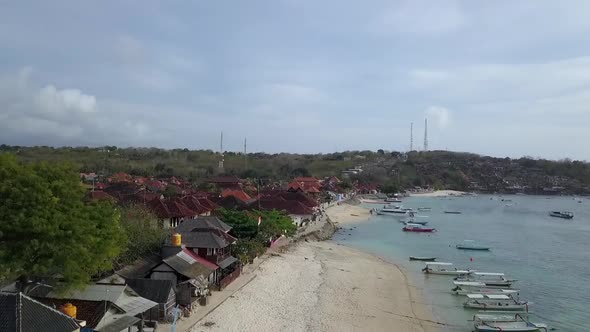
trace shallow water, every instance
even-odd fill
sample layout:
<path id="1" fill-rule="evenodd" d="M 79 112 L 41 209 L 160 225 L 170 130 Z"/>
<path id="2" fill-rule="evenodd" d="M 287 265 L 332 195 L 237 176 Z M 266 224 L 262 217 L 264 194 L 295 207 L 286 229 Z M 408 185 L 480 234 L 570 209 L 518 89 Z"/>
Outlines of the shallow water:
<path id="1" fill-rule="evenodd" d="M 584 198 L 582 204 L 570 197 L 511 196 L 483 196 L 436 198 L 412 197 L 404 199 L 404 207 L 431 207 L 432 211 L 418 214 L 427 217 L 428 226 L 438 229 L 437 233 L 407 233 L 401 231 L 402 225 L 392 216 L 372 216 L 369 222 L 348 227 L 355 229 L 335 234 L 335 240 L 347 245 L 363 249 L 393 260 L 407 270 L 414 286 L 422 289 L 427 301 L 433 305 L 433 311 L 437 319 L 450 325 L 448 331 L 472 331 L 472 325 L 468 322 L 476 311 L 466 310 L 460 305 L 465 298 L 450 294 L 453 277 L 439 276 L 426 276 L 420 272 L 424 262 L 410 262 L 407 256 L 436 256 L 438 261 L 453 262 L 457 268 L 471 268 L 484 272 L 504 272 L 508 277 L 518 279 L 513 287 L 521 290 L 520 299 L 530 301 L 531 320 L 548 324 L 559 331 L 590 331 L 587 327 L 590 310 L 590 200 Z M 456 250 L 455 245 L 467 239 L 474 240 L 479 244 L 485 244 L 493 249 L 489 252 Z M 575 218 L 571 220 L 549 217 L 548 210 L 565 210 L 574 212 Z M 444 210 L 459 210 L 462 214 L 444 214 Z M 511 202 L 502 201 L 510 198 Z"/>

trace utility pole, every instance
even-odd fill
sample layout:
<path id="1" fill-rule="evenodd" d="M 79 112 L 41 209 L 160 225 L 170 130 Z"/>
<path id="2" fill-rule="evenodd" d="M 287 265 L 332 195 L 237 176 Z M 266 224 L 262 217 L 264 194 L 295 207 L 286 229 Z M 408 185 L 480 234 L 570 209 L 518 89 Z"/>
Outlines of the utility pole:
<path id="1" fill-rule="evenodd" d="M 247 155 L 247 138 L 244 138 L 244 156 L 245 170 L 249 169 L 248 168 Z"/>
<path id="2" fill-rule="evenodd" d="M 219 167 L 220 171 L 223 171 L 224 167 L 224 159 L 223 142 L 223 132 L 221 132 L 220 145 L 220 155 L 221 159 L 220 159 L 218 167 Z"/>

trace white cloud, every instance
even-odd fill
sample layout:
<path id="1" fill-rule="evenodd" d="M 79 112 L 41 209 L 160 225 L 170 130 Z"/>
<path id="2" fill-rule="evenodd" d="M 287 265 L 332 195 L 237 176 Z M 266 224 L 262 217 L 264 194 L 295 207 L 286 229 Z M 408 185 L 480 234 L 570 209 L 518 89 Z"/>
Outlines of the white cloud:
<path id="1" fill-rule="evenodd" d="M 447 128 L 450 125 L 451 119 L 450 111 L 447 108 L 439 106 L 430 106 L 425 112 L 427 117 L 430 121 L 430 123 L 434 123 L 438 128 L 443 129 Z"/>
<path id="2" fill-rule="evenodd" d="M 96 97 L 89 95 L 87 95 L 76 89 L 67 89 L 59 90 L 52 85 L 48 85 L 40 90 L 36 98 L 37 105 L 42 110 L 46 112 L 55 113 L 76 112 L 91 113 L 96 111 Z"/>

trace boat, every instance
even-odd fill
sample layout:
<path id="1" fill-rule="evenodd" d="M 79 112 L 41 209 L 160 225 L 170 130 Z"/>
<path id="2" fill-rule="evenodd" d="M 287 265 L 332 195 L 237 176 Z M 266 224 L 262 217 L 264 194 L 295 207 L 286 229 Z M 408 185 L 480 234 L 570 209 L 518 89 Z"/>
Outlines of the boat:
<path id="1" fill-rule="evenodd" d="M 535 323 L 531 322 L 520 313 L 510 314 L 503 312 L 494 313 L 490 312 L 480 313 L 473 316 L 474 327 L 476 332 L 538 332 L 542 331 L 547 332 L 548 330 L 547 325 L 540 323 Z"/>
<path id="2" fill-rule="evenodd" d="M 491 288 L 482 283 L 481 282 L 482 286 L 457 286 L 451 290 L 454 294 L 459 295 L 475 294 L 494 295 L 510 295 L 514 296 L 518 298 L 519 296 L 520 290 L 508 288 L 509 289 L 501 288 Z M 466 281 L 462 283 L 467 283 Z M 479 284 L 481 283 L 473 282 Z"/>
<path id="3" fill-rule="evenodd" d="M 485 310 L 514 311 L 528 311 L 528 303 L 523 301 L 516 300 L 512 296 L 508 295 L 476 294 L 466 294 L 468 300 L 462 305 L 466 308 Z"/>
<path id="4" fill-rule="evenodd" d="M 470 275 L 465 277 L 459 277 L 455 278 L 456 281 L 471 282 L 479 282 L 483 283 L 487 286 L 505 287 L 509 287 L 518 280 L 513 279 L 509 279 L 505 277 L 504 273 L 477 272 L 475 272 Z"/>
<path id="5" fill-rule="evenodd" d="M 436 260 L 436 257 L 432 257 L 414 256 L 410 256 L 409 259 L 411 261 L 425 261 L 432 262 Z"/>
<path id="6" fill-rule="evenodd" d="M 549 214 L 550 216 L 555 217 L 566 219 L 572 219 L 574 218 L 574 214 L 572 212 L 564 211 L 551 211 Z"/>
<path id="7" fill-rule="evenodd" d="M 460 281 L 454 280 L 453 283 L 456 287 L 452 290 L 465 289 L 463 290 L 472 289 L 496 289 L 494 290 L 503 289 L 511 289 L 511 287 L 507 287 L 497 286 L 486 285 L 484 282 L 464 281 Z M 478 294 L 476 293 L 480 293 L 476 291 L 472 291 L 471 293 Z M 472 273 L 476 272 L 477 271 L 473 271 Z"/>
<path id="8" fill-rule="evenodd" d="M 464 244 L 457 244 L 456 247 L 457 249 L 466 250 L 473 250 L 486 251 L 490 250 L 490 247 L 485 246 L 476 244 L 474 240 L 464 240 Z"/>
<path id="9" fill-rule="evenodd" d="M 471 270 L 467 270 L 459 269 L 453 267 L 453 263 L 443 262 L 427 262 L 425 268 L 422 269 L 423 272 L 427 274 L 451 275 L 468 275 L 476 271 Z"/>
<path id="10" fill-rule="evenodd" d="M 401 216 L 399 217 L 404 216 L 408 214 L 408 211 L 403 210 L 400 208 L 390 208 L 384 207 L 383 209 L 377 210 L 377 214 L 380 215 Z"/>
<path id="11" fill-rule="evenodd" d="M 408 219 L 399 220 L 405 224 L 414 224 L 425 225 L 429 222 L 427 221 L 421 220 L 417 220 L 414 218 L 410 218 Z"/>
<path id="12" fill-rule="evenodd" d="M 387 198 L 383 201 L 390 203 L 399 203 L 403 202 L 398 198 L 395 198 L 396 197 L 392 198 Z"/>
<path id="13" fill-rule="evenodd" d="M 459 211 L 444 211 L 445 214 L 460 214 L 463 212 Z"/>
<path id="14" fill-rule="evenodd" d="M 401 229 L 405 232 L 435 232 L 436 230 L 435 228 L 431 228 L 423 227 L 422 225 L 418 224 L 410 223 L 406 223 L 404 227 Z"/>
<path id="15" fill-rule="evenodd" d="M 432 210 L 432 208 L 428 207 L 418 207 L 417 209 L 418 211 L 427 212 Z"/>

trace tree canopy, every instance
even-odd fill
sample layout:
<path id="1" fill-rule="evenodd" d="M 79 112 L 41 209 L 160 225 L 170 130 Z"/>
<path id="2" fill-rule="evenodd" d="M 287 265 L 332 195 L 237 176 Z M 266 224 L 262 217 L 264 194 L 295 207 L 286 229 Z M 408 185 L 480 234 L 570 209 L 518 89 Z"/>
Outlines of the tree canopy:
<path id="1" fill-rule="evenodd" d="M 125 235 L 120 226 L 120 216 L 109 202 L 84 202 L 85 191 L 81 185 L 76 171 L 72 165 L 62 163 L 50 164 L 45 162 L 29 164 L 18 163 L 14 156 L 0 153 L 0 195 L 3 201 L 0 207 L 0 278 L 10 280 L 17 278 L 27 281 L 43 281 L 49 283 L 62 290 L 79 287 L 88 283 L 93 275 L 112 268 L 112 260 L 123 251 L 125 243 Z"/>

